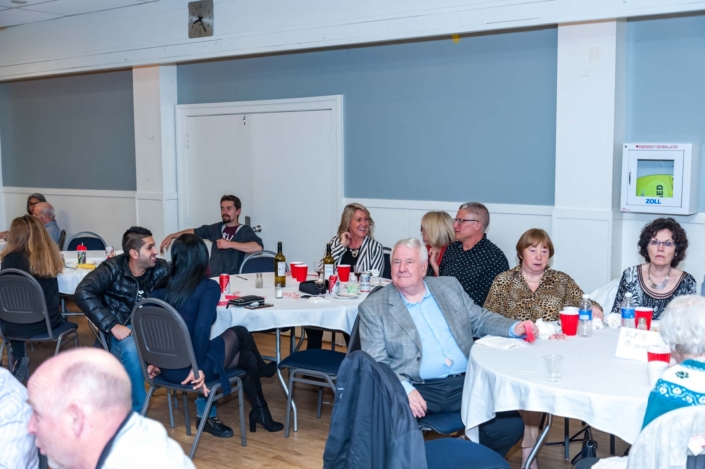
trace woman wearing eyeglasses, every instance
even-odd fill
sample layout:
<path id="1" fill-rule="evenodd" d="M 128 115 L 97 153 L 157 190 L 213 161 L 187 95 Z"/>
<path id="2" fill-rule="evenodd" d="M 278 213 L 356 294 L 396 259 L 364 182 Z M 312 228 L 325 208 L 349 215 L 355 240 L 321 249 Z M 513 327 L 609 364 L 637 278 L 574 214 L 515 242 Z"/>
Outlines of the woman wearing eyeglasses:
<path id="1" fill-rule="evenodd" d="M 659 218 L 644 227 L 640 235 L 638 243 L 639 252 L 646 262 L 642 264 L 629 267 L 623 272 L 614 304 L 612 308 L 612 313 L 619 313 L 625 294 L 630 291 L 638 306 L 653 308 L 653 319 L 658 319 L 668 304 L 674 297 L 689 294 L 696 294 L 696 281 L 693 276 L 677 268 L 680 262 L 685 259 L 688 242 L 685 230 L 673 218 Z"/>
<path id="2" fill-rule="evenodd" d="M 453 224 L 453 220 L 448 213 L 441 211 L 432 211 L 427 213 L 422 217 L 421 224 L 421 233 L 423 241 L 428 251 L 428 257 L 429 261 L 426 276 L 439 276 L 439 267 L 444 255 L 445 251 L 449 244 L 455 241 L 455 236 Z"/>

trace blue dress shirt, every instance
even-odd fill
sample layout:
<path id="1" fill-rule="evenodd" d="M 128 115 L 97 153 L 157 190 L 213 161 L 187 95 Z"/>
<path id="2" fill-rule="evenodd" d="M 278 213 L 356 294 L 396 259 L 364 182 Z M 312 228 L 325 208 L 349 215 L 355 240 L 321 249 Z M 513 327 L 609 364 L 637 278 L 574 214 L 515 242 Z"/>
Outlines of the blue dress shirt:
<path id="1" fill-rule="evenodd" d="M 421 341 L 422 351 L 419 374 L 423 380 L 443 378 L 466 372 L 468 364 L 468 358 L 459 347 L 441 310 L 431 291 L 424 282 L 425 294 L 421 301 L 417 303 L 409 303 L 404 296 L 400 294 L 415 325 Z M 402 384 L 408 394 L 416 388 L 406 379 Z M 517 337 L 513 332 L 516 323 L 510 327 L 509 336 Z"/>

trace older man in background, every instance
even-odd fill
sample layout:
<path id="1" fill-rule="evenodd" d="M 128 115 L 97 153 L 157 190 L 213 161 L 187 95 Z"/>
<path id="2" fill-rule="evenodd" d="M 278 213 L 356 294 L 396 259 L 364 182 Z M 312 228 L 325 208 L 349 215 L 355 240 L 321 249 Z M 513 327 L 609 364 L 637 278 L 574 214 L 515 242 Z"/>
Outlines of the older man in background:
<path id="1" fill-rule="evenodd" d="M 33 212 L 33 216 L 39 219 L 53 240 L 58 245 L 61 235 L 61 231 L 55 219 L 55 211 L 52 205 L 47 202 L 39 202 L 34 205 Z"/>
<path id="2" fill-rule="evenodd" d="M 194 465 L 184 453 L 180 445 L 169 437 L 161 424 L 132 412 L 130 380 L 120 362 L 109 353 L 99 349 L 83 348 L 62 353 L 44 362 L 30 379 L 28 386 L 29 402 L 34 412 L 28 426 L 29 434 L 36 436 L 36 444 L 42 453 L 48 456 L 51 466 L 66 469 L 112 469 L 160 467 L 175 469 L 194 469 Z"/>
<path id="3" fill-rule="evenodd" d="M 451 276 L 457 278 L 465 291 L 477 305 L 483 305 L 488 295 L 491 286 L 496 276 L 509 269 L 508 261 L 503 251 L 488 239 L 485 233 L 489 226 L 490 216 L 488 209 L 482 203 L 470 202 L 461 205 L 454 221 L 455 241 L 448 246 L 439 267 L 439 276 Z"/>
<path id="4" fill-rule="evenodd" d="M 417 238 L 398 241 L 391 254 L 392 283 L 370 294 L 359 306 L 361 348 L 379 362 L 387 364 L 397 375 L 406 391 L 412 413 L 418 418 L 430 413 L 460 412 L 463 390 L 469 355 L 474 342 L 473 337 L 492 335 L 517 338 L 525 335 L 528 328 L 538 335 L 537 327 L 530 321 L 519 322 L 488 311 L 475 304 L 463 290 L 457 280 L 451 277 L 424 277 L 427 270 L 428 254 Z M 480 443 L 504 456 L 523 436 L 523 423 L 518 412 L 498 412 L 496 418 L 480 426 Z"/>

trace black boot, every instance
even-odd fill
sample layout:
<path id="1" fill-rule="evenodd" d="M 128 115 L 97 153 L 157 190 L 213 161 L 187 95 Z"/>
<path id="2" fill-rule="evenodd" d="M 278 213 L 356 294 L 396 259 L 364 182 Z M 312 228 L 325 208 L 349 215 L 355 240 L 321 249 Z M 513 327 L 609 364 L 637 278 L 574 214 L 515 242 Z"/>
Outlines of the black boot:
<path id="1" fill-rule="evenodd" d="M 261 388 L 257 390 L 254 402 L 251 398 L 251 403 L 253 407 L 249 415 L 250 429 L 251 432 L 256 432 L 256 424 L 259 423 L 269 432 L 276 432 L 281 431 L 284 427 L 282 423 L 274 421 L 269 410 L 266 402 L 264 399 Z"/>
<path id="2" fill-rule="evenodd" d="M 207 419 L 203 429 L 203 432 L 209 433 L 218 438 L 229 438 L 233 436 L 233 430 L 229 427 L 223 423 L 216 417 L 212 418 Z M 197 418 L 196 424 L 197 428 L 201 422 L 201 418 Z"/>
<path id="3" fill-rule="evenodd" d="M 256 344 L 249 331 L 245 327 L 239 326 L 235 326 L 233 329 L 240 345 L 240 350 L 246 350 L 251 352 L 254 356 L 256 360 L 259 376 L 269 378 L 275 374 L 277 370 L 277 366 L 276 362 L 267 363 L 262 358 Z"/>

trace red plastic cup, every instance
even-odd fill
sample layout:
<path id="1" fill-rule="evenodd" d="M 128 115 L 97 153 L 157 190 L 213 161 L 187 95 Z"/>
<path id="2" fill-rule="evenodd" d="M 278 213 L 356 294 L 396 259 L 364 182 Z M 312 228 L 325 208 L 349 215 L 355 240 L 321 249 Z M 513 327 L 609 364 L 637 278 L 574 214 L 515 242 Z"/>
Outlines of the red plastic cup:
<path id="1" fill-rule="evenodd" d="M 351 266 L 349 265 L 345 265 L 342 264 L 338 265 L 337 270 L 338 275 L 341 282 L 347 282 L 349 281 L 350 271 Z"/>
<path id="2" fill-rule="evenodd" d="M 291 276 L 293 279 L 297 279 L 296 269 L 297 267 L 298 266 L 302 264 L 302 262 L 292 262 L 288 265 L 290 265 L 290 270 Z"/>
<path id="3" fill-rule="evenodd" d="M 572 311 L 562 311 L 560 314 L 560 318 L 562 330 L 564 335 L 571 336 L 575 336 L 577 333 L 579 318 L 579 313 Z"/>
<path id="4" fill-rule="evenodd" d="M 635 310 L 635 323 L 637 326 L 641 317 L 646 319 L 647 330 L 651 330 L 651 323 L 653 316 L 653 308 L 647 307 L 636 307 Z"/>
<path id="5" fill-rule="evenodd" d="M 648 362 L 657 361 L 661 361 L 670 364 L 671 352 L 669 348 L 665 346 L 661 345 L 655 345 L 647 347 L 647 358 Z"/>
<path id="6" fill-rule="evenodd" d="M 308 273 L 308 265 L 304 264 L 297 264 L 296 269 L 296 279 L 298 282 L 302 282 L 306 281 Z"/>

